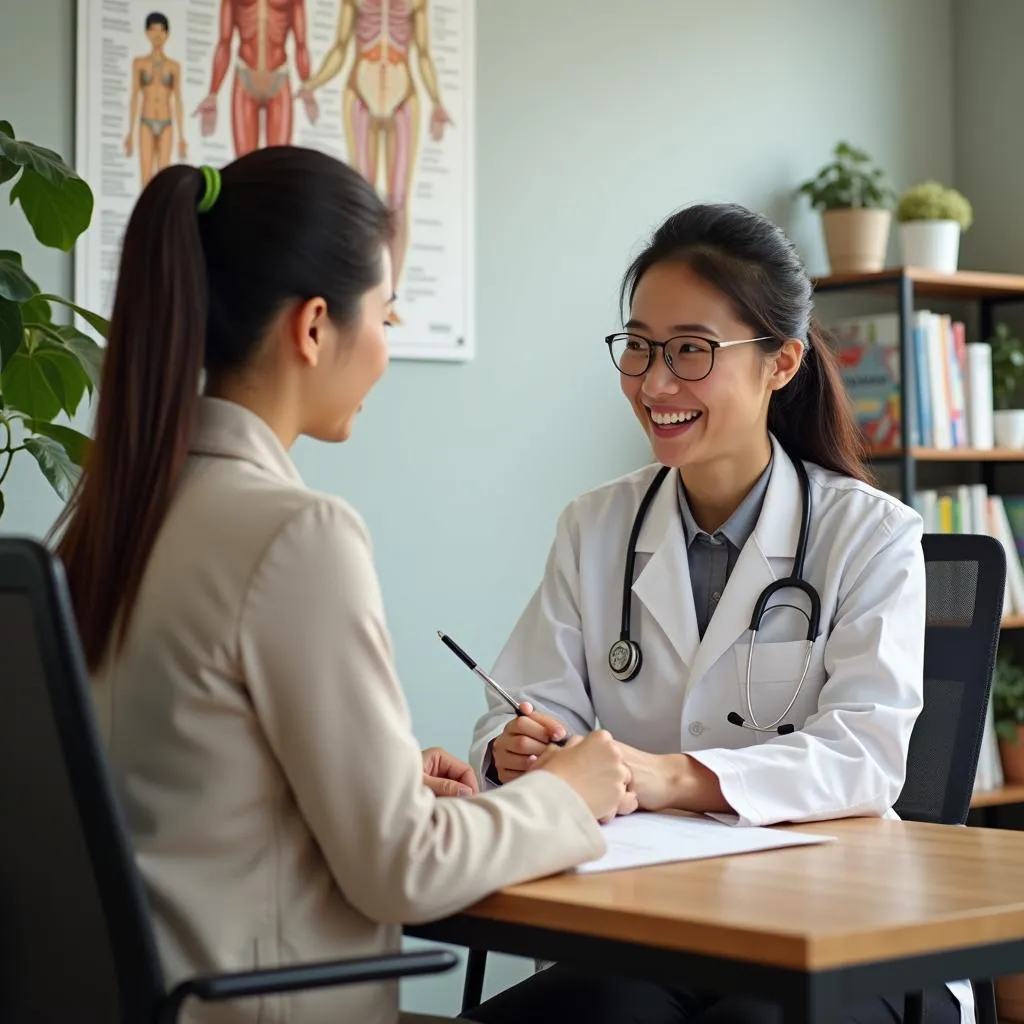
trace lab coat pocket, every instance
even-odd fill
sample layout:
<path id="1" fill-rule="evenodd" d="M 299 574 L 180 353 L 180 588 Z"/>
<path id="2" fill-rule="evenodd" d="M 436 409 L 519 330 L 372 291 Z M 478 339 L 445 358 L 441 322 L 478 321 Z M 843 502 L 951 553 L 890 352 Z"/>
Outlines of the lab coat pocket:
<path id="1" fill-rule="evenodd" d="M 820 640 L 812 646 L 806 676 L 797 694 L 807 652 L 807 644 L 804 640 L 769 643 L 757 641 L 754 646 L 750 674 L 749 707 L 747 703 L 747 664 L 749 644 L 748 640 L 734 645 L 738 689 L 739 713 L 752 724 L 754 720 L 762 727 L 771 727 L 774 731 L 756 734 L 762 743 L 776 735 L 774 723 L 781 717 L 779 724 L 791 724 L 798 730 L 815 711 L 824 679 L 824 643 Z M 786 711 L 792 700 L 794 705 Z"/>

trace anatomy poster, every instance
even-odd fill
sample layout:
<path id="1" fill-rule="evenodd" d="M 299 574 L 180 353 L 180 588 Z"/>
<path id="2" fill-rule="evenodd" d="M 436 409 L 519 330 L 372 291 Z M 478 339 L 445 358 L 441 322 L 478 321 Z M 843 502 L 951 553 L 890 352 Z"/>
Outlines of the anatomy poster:
<path id="1" fill-rule="evenodd" d="M 395 212 L 397 231 L 391 247 L 396 289 L 395 320 L 389 335 L 395 358 L 470 359 L 474 353 L 473 299 L 474 289 L 474 0 L 78 0 L 76 168 L 94 189 L 96 204 L 92 224 L 78 245 L 75 262 L 76 300 L 88 308 L 110 315 L 123 231 L 140 190 L 161 169 L 175 162 L 221 166 L 259 146 L 294 144 L 318 148 L 347 161 L 371 181 Z"/>

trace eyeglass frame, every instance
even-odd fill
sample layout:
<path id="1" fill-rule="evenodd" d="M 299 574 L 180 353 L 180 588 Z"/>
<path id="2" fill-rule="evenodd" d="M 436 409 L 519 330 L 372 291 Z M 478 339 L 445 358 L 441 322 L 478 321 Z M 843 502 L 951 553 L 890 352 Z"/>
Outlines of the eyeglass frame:
<path id="1" fill-rule="evenodd" d="M 692 382 L 706 379 L 714 368 L 716 351 L 737 345 L 769 340 L 776 340 L 771 336 L 763 336 L 754 338 L 720 341 L 693 334 L 686 334 L 674 336 L 662 342 L 655 341 L 636 332 L 622 331 L 605 336 L 604 340 L 608 348 L 610 358 L 618 372 L 626 376 L 635 377 L 644 377 L 649 371 L 654 362 L 656 349 L 661 349 L 663 361 L 672 374 L 678 379 Z M 704 342 L 711 347 L 711 359 L 708 371 L 699 378 L 682 378 L 673 368 L 667 357 L 666 349 L 668 344 L 682 338 L 688 338 Z M 645 342 L 649 347 L 647 364 L 641 372 L 632 374 L 624 372 L 615 361 L 612 348 L 615 339 L 624 337 L 635 337 Z"/>

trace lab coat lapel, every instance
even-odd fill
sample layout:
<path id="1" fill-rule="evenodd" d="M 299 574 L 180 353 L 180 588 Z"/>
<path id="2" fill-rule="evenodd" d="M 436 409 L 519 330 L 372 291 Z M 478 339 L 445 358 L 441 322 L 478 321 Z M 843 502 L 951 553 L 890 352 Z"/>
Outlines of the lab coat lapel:
<path id="1" fill-rule="evenodd" d="M 690 579 L 685 537 L 678 505 L 676 475 L 671 471 L 664 480 L 650 507 L 636 546 L 638 564 L 645 555 L 650 556 L 636 578 L 632 590 L 665 633 L 681 660 L 688 666 L 693 664 L 699 642 L 699 635 Z M 633 617 L 633 635 L 644 646 L 646 638 L 640 636 L 635 611 Z"/>
<path id="2" fill-rule="evenodd" d="M 790 459 L 773 438 L 775 452 L 773 468 L 757 525 L 741 551 L 718 605 L 711 618 L 692 666 L 687 687 L 688 691 L 748 630 L 756 600 L 764 588 L 777 578 L 771 559 L 790 559 L 777 564 L 789 572 L 798 539 L 801 510 L 801 495 L 799 479 Z"/>

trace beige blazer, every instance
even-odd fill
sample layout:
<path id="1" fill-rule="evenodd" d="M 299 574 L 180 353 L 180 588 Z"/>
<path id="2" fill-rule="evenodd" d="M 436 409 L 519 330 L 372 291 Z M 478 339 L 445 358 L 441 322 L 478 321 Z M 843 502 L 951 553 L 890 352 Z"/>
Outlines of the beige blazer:
<path id="1" fill-rule="evenodd" d="M 543 770 L 477 799 L 438 799 L 423 785 L 420 750 L 395 670 L 367 530 L 344 500 L 306 490 L 282 445 L 263 420 L 236 404 L 204 398 L 200 425 L 182 484 L 150 559 L 124 650 L 97 673 L 93 692 L 120 799 L 151 903 L 168 982 L 196 972 L 225 971 L 397 950 L 403 924 L 447 916 L 504 885 L 565 869 L 602 854 L 605 842 L 585 803 L 566 783 Z M 397 985 L 388 984 L 248 1001 L 190 1013 L 190 1022 L 307 1024 L 392 1024 L 397 1018 Z"/>

